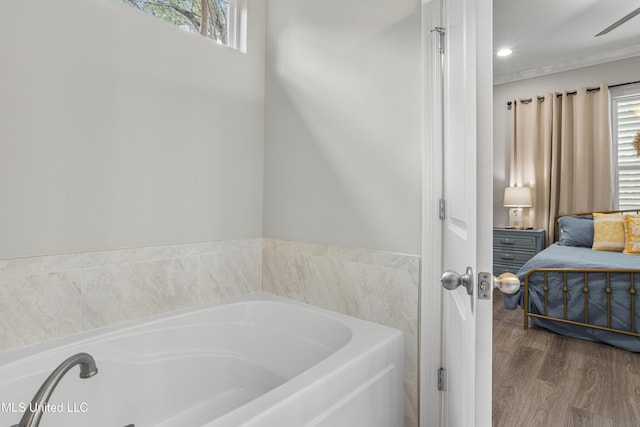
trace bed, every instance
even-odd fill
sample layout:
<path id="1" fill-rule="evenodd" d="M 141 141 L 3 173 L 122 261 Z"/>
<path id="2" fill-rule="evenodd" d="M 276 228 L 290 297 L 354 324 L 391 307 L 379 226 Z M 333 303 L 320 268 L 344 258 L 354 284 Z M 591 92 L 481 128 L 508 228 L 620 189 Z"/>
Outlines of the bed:
<path id="1" fill-rule="evenodd" d="M 621 216 L 626 217 L 630 211 L 609 211 L 604 213 L 563 215 L 558 220 L 560 232 L 558 240 L 526 262 L 517 274 L 521 282 L 521 288 L 515 295 L 503 295 L 505 309 L 516 309 L 519 304 L 524 310 L 524 329 L 528 328 L 530 322 L 559 334 L 604 343 L 635 352 L 640 352 L 640 253 L 622 253 L 617 247 L 602 250 L 598 245 L 602 242 L 601 222 L 606 222 L 608 227 Z M 625 237 L 632 233 L 630 226 L 624 228 Z M 630 218 L 640 218 L 636 210 Z M 623 251 L 627 251 L 626 241 Z"/>

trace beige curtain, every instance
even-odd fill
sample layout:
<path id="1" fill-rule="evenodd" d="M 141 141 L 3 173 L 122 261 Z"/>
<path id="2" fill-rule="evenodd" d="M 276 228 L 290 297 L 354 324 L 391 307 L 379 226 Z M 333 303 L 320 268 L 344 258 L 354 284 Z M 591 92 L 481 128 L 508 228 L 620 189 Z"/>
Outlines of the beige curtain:
<path id="1" fill-rule="evenodd" d="M 588 212 L 613 209 L 612 150 L 608 86 L 602 85 L 599 90 L 578 89 L 576 93 L 548 94 L 543 97 L 534 97 L 530 100 L 514 100 L 511 112 L 512 121 L 510 186 L 527 186 L 531 188 L 533 203 L 524 222 L 529 226 L 547 230 L 547 244 L 553 243 L 555 232 L 555 217 L 561 213 Z"/>

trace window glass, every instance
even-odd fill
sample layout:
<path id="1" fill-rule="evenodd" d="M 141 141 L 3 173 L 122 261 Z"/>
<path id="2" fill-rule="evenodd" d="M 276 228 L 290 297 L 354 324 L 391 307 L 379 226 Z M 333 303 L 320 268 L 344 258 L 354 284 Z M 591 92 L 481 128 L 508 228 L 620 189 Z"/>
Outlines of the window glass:
<path id="1" fill-rule="evenodd" d="M 237 25 L 241 22 L 236 15 L 238 13 L 237 0 L 121 0 L 123 3 L 173 24 L 187 31 L 196 33 L 231 47 L 237 48 L 238 30 Z"/>

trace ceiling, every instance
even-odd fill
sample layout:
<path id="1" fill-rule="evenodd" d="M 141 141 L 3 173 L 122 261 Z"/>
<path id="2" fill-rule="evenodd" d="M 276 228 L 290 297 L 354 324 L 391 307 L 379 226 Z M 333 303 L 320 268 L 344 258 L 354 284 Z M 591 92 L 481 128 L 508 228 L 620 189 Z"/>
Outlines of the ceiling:
<path id="1" fill-rule="evenodd" d="M 494 54 L 504 46 L 513 50 L 512 55 L 505 57 L 494 56 L 494 84 L 502 83 L 640 55 L 640 15 L 636 16 L 624 24 L 605 35 L 596 38 L 595 35 L 607 27 L 640 7 L 640 0 L 493 0 L 493 22 Z"/>

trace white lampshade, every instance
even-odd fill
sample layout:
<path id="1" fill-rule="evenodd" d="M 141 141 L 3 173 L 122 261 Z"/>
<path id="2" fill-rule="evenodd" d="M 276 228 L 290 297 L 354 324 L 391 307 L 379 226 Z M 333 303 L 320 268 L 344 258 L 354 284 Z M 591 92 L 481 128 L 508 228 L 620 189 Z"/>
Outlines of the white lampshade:
<path id="1" fill-rule="evenodd" d="M 506 187 L 504 194 L 504 207 L 531 207 L 532 203 L 531 192 L 529 187 Z"/>

